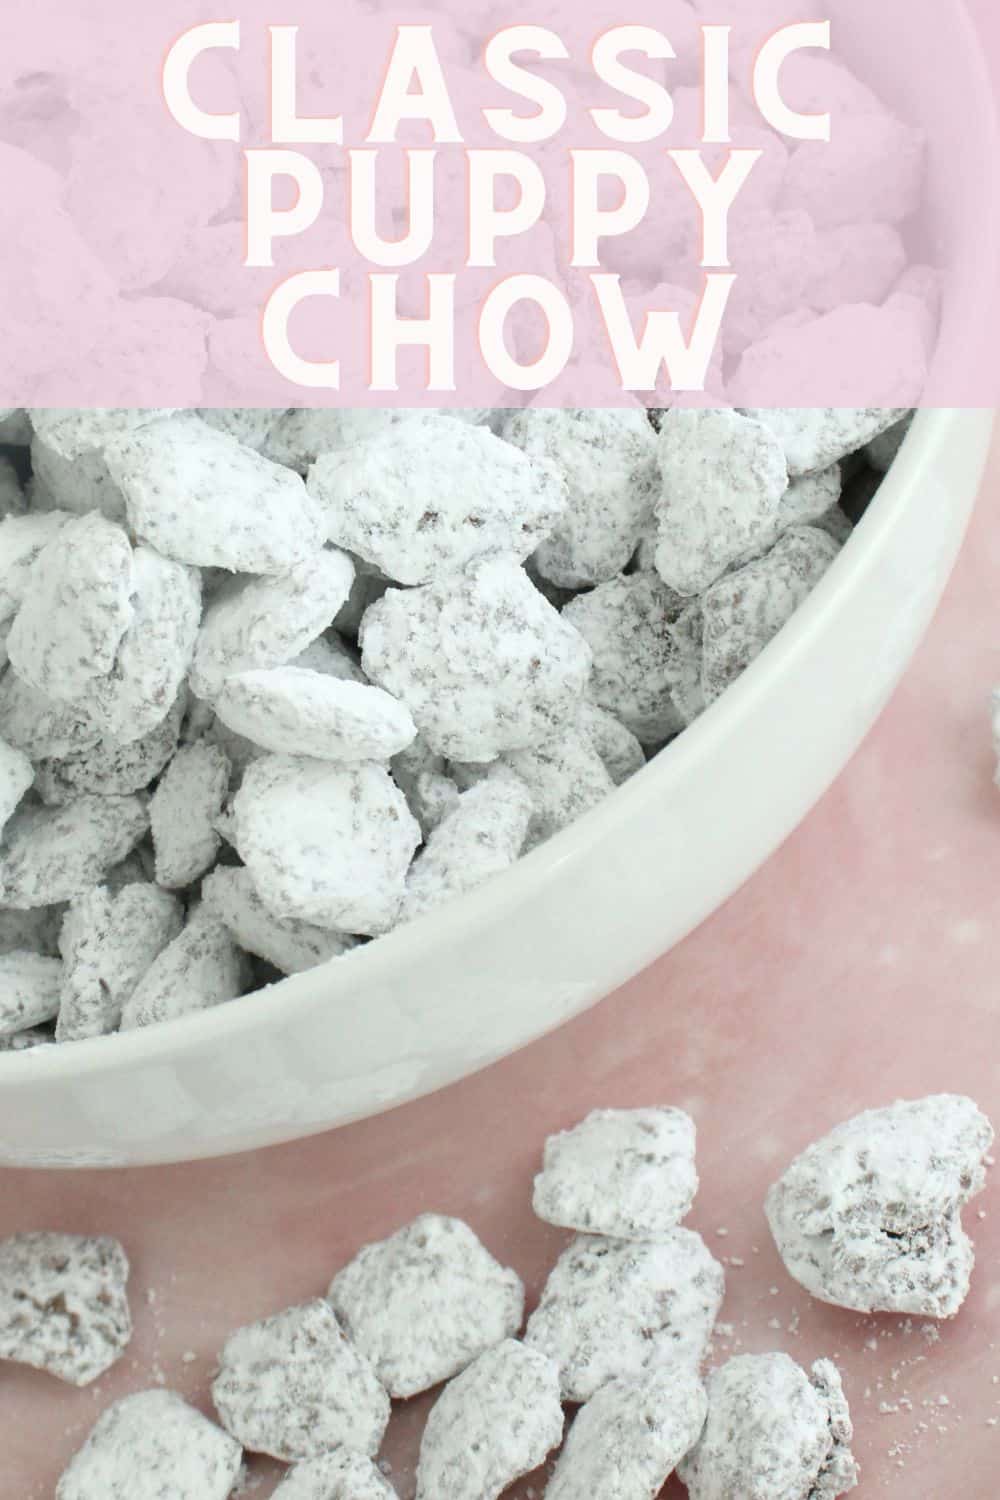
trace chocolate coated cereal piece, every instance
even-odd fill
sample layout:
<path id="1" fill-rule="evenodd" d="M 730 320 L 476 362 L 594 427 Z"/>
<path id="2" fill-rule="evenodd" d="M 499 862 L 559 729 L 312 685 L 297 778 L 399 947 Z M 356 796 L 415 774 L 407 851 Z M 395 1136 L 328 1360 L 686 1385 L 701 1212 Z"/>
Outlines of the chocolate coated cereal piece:
<path id="1" fill-rule="evenodd" d="M 120 1023 L 122 1011 L 157 957 L 181 932 L 184 917 L 178 900 L 150 883 L 132 883 L 115 894 L 100 885 L 72 902 L 65 917 L 60 942 L 64 963 L 56 1036 L 57 1041 L 81 1040 L 114 1032 Z"/>
<path id="2" fill-rule="evenodd" d="M 81 705 L 104 737 L 128 744 L 142 739 L 165 721 L 178 699 L 190 664 L 201 617 L 201 583 L 198 571 L 163 557 L 151 547 L 139 546 L 134 552 L 132 621 L 123 638 L 111 673 L 95 682 Z"/>
<path id="3" fill-rule="evenodd" d="M 199 741 L 180 747 L 161 778 L 149 806 L 157 883 L 169 889 L 180 889 L 194 882 L 214 864 L 221 842 L 213 824 L 225 805 L 232 766 L 224 750 L 217 745 Z"/>
<path id="4" fill-rule="evenodd" d="M 590 741 L 615 785 L 620 786 L 645 767 L 646 759 L 642 746 L 636 736 L 612 714 L 590 702 L 584 702 L 580 709 L 579 726 Z"/>
<path id="5" fill-rule="evenodd" d="M 225 1343 L 211 1394 L 225 1428 L 252 1452 L 267 1453 L 287 1463 L 312 1458 L 342 1447 L 370 1456 L 378 1451 L 390 1414 L 390 1401 L 368 1362 L 345 1338 L 328 1302 L 317 1300 L 289 1309 L 238 1330 Z"/>
<path id="6" fill-rule="evenodd" d="M 96 450 L 72 459 L 63 457 L 36 434 L 31 445 L 32 485 L 32 509 L 39 512 L 57 510 L 83 515 L 96 511 L 109 520 L 119 524 L 126 523 L 126 509 L 124 497 L 112 480 L 102 453 Z"/>
<path id="7" fill-rule="evenodd" d="M 118 1360 L 131 1339 L 132 1328 L 126 1289 L 129 1267 L 124 1250 L 115 1239 L 42 1232 L 19 1235 L 0 1243 L 0 1358 L 27 1364 L 82 1388 L 98 1378 Z"/>
<path id="8" fill-rule="evenodd" d="M 838 1371 L 828 1359 L 815 1362 L 810 1376 L 784 1353 L 736 1356 L 711 1374 L 708 1383 L 708 1414 L 702 1437 L 678 1469 L 692 1500 L 734 1500 L 738 1496 L 753 1496 L 755 1500 L 833 1500 L 855 1488 L 859 1473 L 850 1449 L 853 1430 Z"/>
<path id="9" fill-rule="evenodd" d="M 593 663 L 588 692 L 595 703 L 619 720 L 643 744 L 660 744 L 683 727 L 672 692 L 684 675 L 685 654 L 672 629 L 684 603 L 654 572 L 642 572 L 612 580 L 572 600 L 563 611 L 563 618 L 577 630 L 591 649 Z"/>
<path id="10" fill-rule="evenodd" d="M 409 870 L 400 920 L 408 921 L 472 889 L 513 864 L 521 853 L 534 811 L 534 800 L 523 778 L 502 766 L 495 766 L 483 780 L 460 795 L 456 793 L 455 800 L 428 837 L 425 849 Z"/>
<path id="11" fill-rule="evenodd" d="M 206 878 L 201 888 L 205 909 L 215 915 L 227 927 L 240 948 L 267 961 L 284 974 L 303 972 L 342 955 L 356 945 L 355 940 L 347 935 L 291 919 L 280 919 L 271 913 L 259 896 L 248 870 L 236 867 L 221 866 Z"/>
<path id="12" fill-rule="evenodd" d="M 516 1334 L 523 1318 L 524 1288 L 516 1272 L 501 1267 L 462 1220 L 426 1213 L 384 1241 L 368 1245 L 333 1279 L 327 1295 L 349 1339 L 371 1362 L 379 1379 L 393 1398 L 408 1398 L 458 1374 L 482 1353 Z"/>
<path id="13" fill-rule="evenodd" d="M 274 1492 L 274 1500 L 396 1500 L 396 1492 L 369 1458 L 345 1449 L 340 1450 L 298 1464 L 290 1470 Z"/>
<path id="14" fill-rule="evenodd" d="M 58 1483 L 55 1500 L 228 1500 L 239 1473 L 242 1455 L 240 1445 L 173 1392 L 159 1389 L 139 1393 L 116 1402 L 102 1415 Z"/>
<path id="15" fill-rule="evenodd" d="M 130 525 L 139 537 L 178 562 L 255 573 L 283 573 L 303 562 L 323 544 L 323 520 L 299 476 L 273 463 L 230 436 L 189 415 L 149 426 L 115 444 L 105 452 L 109 471 L 126 498 Z"/>
<path id="16" fill-rule="evenodd" d="M 575 589 L 606 581 L 621 572 L 631 559 L 656 496 L 657 474 L 656 439 L 642 408 L 636 407 L 606 410 L 530 407 L 512 414 L 503 428 L 503 436 L 531 457 L 549 464 L 562 476 L 568 489 L 568 506 L 534 554 L 534 566 L 547 580 L 561 587 Z"/>
<path id="17" fill-rule="evenodd" d="M 236 846 L 263 900 L 275 915 L 356 934 L 373 935 L 388 929 L 397 919 L 404 892 L 404 879 L 422 834 L 402 795 L 385 770 L 371 762 L 352 767 L 287 756 L 268 756 L 249 765 L 232 805 Z"/>
<path id="18" fill-rule="evenodd" d="M 531 457 L 481 427 L 473 427 L 450 416 L 433 416 L 421 421 L 404 421 L 380 436 L 349 451 L 320 458 L 309 473 L 309 490 L 323 508 L 329 539 L 378 567 L 388 577 L 411 586 L 429 582 L 487 553 L 506 553 L 522 562 L 551 530 L 566 506 L 565 484 L 551 463 Z"/>
<path id="19" fill-rule="evenodd" d="M 26 908 L 44 906 L 73 899 L 101 880 L 107 871 L 127 856 L 148 830 L 148 813 L 140 797 L 104 797 L 85 794 L 57 809 L 21 804 L 6 827 L 0 861 L 0 894 L 5 905 Z"/>
<path id="20" fill-rule="evenodd" d="M 483 1354 L 444 1389 L 430 1412 L 421 1443 L 415 1500 L 494 1500 L 517 1479 L 537 1467 L 560 1442 L 564 1420 L 559 1398 L 559 1373 L 551 1360 L 513 1340 L 507 1340 Z"/>
<path id="21" fill-rule="evenodd" d="M 362 664 L 368 676 L 406 704 L 428 745 L 438 753 L 460 761 L 487 762 L 508 750 L 527 749 L 551 737 L 582 700 L 591 665 L 590 653 L 581 636 L 550 606 L 512 559 L 489 557 L 438 583 L 406 591 L 392 589 L 366 612 L 361 628 Z"/>
<path id="22" fill-rule="evenodd" d="M 919 207 L 925 169 L 926 140 L 922 132 L 909 127 L 885 113 L 839 118 L 836 139 L 826 142 L 803 142 L 793 150 L 786 170 L 781 197 L 781 206 L 806 210 L 818 229 L 874 224 L 899 224 Z"/>
<path id="23" fill-rule="evenodd" d="M 724 573 L 730 565 L 766 543 L 789 479 L 782 444 L 765 424 L 726 409 L 673 408 L 664 416 L 659 435 L 659 458 L 663 492 L 656 508 L 658 534 L 655 555 L 656 570 L 669 587 L 685 597 L 700 594 Z"/>
<path id="24" fill-rule="evenodd" d="M 39 554 L 32 567 L 24 597 L 7 637 L 7 650 L 13 668 L 27 684 L 57 700 L 74 700 L 87 692 L 95 679 L 106 675 L 113 666 L 121 640 L 132 619 L 132 550 L 125 530 L 94 513 L 67 521 Z"/>
<path id="25" fill-rule="evenodd" d="M 336 762 L 386 761 L 407 747 L 416 736 L 416 726 L 405 707 L 384 690 L 294 666 L 288 666 L 236 674 L 226 679 L 215 700 L 216 714 L 228 728 L 271 752 L 308 756 Z"/>
<path id="26" fill-rule="evenodd" d="M 608 1381 L 577 1414 L 545 1493 L 547 1500 L 583 1500 L 583 1496 L 603 1500 L 653 1500 L 701 1434 L 707 1411 L 707 1397 L 697 1373 L 670 1365 L 637 1377 Z"/>
<path id="27" fill-rule="evenodd" d="M 670 1362 L 696 1369 L 704 1356 L 724 1293 L 724 1274 L 698 1234 L 678 1227 L 654 1243 L 637 1243 L 585 1235 L 577 1236 L 558 1260 L 547 1281 L 539 1305 L 529 1320 L 524 1342 L 555 1359 L 560 1369 L 562 1394 L 565 1401 L 587 1402 L 608 1379 L 637 1375 L 651 1366 Z"/>
<path id="28" fill-rule="evenodd" d="M 954 1317 L 966 1297 L 974 1259 L 973 1247 L 961 1225 L 961 1209 L 985 1186 L 983 1159 L 994 1139 L 990 1123 L 969 1098 L 941 1094 L 868 1111 L 840 1125 L 800 1155 L 767 1194 L 766 1211 L 773 1236 L 788 1272 L 819 1300 L 863 1312 L 886 1311 L 933 1317 Z"/>
<path id="29" fill-rule="evenodd" d="M 676 1108 L 644 1108 L 629 1110 L 595 1110 L 574 1128 L 546 1140 L 543 1171 L 535 1178 L 533 1206 L 537 1216 L 560 1227 L 627 1240 L 654 1240 L 670 1233 L 689 1213 L 699 1184 L 695 1164 L 695 1125 L 689 1115 Z"/>
<path id="30" fill-rule="evenodd" d="M 66 757 L 97 745 L 102 734 L 90 718 L 85 705 L 57 702 L 23 683 L 14 671 L 8 668 L 0 679 L 0 733 L 6 741 L 34 761 Z"/>
<path id="31" fill-rule="evenodd" d="M 702 601 L 703 629 L 702 686 L 706 703 L 712 703 L 746 670 L 807 599 L 837 557 L 840 546 L 825 532 L 813 526 L 790 529 L 765 556 L 724 577 L 707 592 Z"/>
<path id="32" fill-rule="evenodd" d="M 353 562 L 343 553 L 326 549 L 281 577 L 256 579 L 231 585 L 207 610 L 197 642 L 190 680 L 194 693 L 211 701 L 227 677 L 240 672 L 284 665 L 298 655 L 329 626 L 349 594 L 354 575 Z"/>
<path id="33" fill-rule="evenodd" d="M 58 1012 L 63 967 L 58 960 L 27 950 L 15 950 L 0 955 L 0 1036 L 16 1035 L 53 1019 Z"/>

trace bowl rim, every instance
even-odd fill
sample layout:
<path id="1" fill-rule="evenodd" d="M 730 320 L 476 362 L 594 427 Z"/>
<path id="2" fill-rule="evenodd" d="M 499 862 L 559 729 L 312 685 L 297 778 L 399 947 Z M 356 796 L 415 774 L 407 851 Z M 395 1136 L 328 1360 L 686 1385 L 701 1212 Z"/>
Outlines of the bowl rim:
<path id="1" fill-rule="evenodd" d="M 176 1046 L 188 1052 L 252 1031 L 294 1028 L 301 1013 L 321 999 L 328 1004 L 336 991 L 354 990 L 368 981 L 397 980 L 428 951 L 442 946 L 458 934 L 493 925 L 613 835 L 617 825 L 649 801 L 674 794 L 708 746 L 731 733 L 749 706 L 769 691 L 791 660 L 805 653 L 852 587 L 865 558 L 886 545 L 927 461 L 944 446 L 960 410 L 945 408 L 922 410 L 854 535 L 804 605 L 732 687 L 650 762 L 597 807 L 479 887 L 355 950 L 227 1003 L 144 1028 L 73 1042 L 0 1053 L 0 1087 L 60 1080 L 75 1081 L 92 1072 L 113 1072 L 163 1060 Z"/>

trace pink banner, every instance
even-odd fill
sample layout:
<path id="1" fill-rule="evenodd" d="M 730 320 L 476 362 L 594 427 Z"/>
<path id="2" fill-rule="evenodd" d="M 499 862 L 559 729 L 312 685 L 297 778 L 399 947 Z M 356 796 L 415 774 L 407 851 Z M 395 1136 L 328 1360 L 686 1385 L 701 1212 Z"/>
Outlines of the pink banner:
<path id="1" fill-rule="evenodd" d="M 400 8 L 368 0 L 166 1 L 137 9 L 119 0 L 8 0 L 0 24 L 1 406 L 460 406 L 726 402 L 742 407 L 988 405 L 997 403 L 997 151 L 990 69 L 1000 48 L 995 14 L 979 4 L 980 35 L 959 0 L 646 0 L 623 9 L 597 0 Z"/>

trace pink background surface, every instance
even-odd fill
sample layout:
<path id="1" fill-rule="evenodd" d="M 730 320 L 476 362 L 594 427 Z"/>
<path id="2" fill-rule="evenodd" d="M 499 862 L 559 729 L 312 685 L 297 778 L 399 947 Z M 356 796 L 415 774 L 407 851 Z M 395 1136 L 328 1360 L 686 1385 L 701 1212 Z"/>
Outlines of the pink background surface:
<path id="1" fill-rule="evenodd" d="M 1000 1210 L 994 1181 L 966 1214 L 979 1254 L 972 1295 L 933 1345 L 919 1322 L 858 1316 L 813 1304 L 786 1276 L 768 1237 L 761 1206 L 765 1189 L 796 1151 L 840 1119 L 864 1107 L 944 1089 L 968 1092 L 1000 1123 L 1000 1075 L 997 918 L 1000 911 L 1000 795 L 992 787 L 987 695 L 1000 678 L 995 586 L 1000 573 L 1000 450 L 997 446 L 973 531 L 939 617 L 888 713 L 841 779 L 794 837 L 732 901 L 685 943 L 582 1020 L 483 1074 L 418 1104 L 324 1138 L 228 1161 L 125 1174 L 0 1173 L 0 1235 L 40 1227 L 118 1234 L 132 1257 L 136 1337 L 127 1357 L 95 1388 L 78 1394 L 39 1374 L 8 1365 L 3 1374 L 2 1492 L 20 1500 L 42 1500 L 97 1415 L 112 1399 L 162 1380 L 205 1405 L 216 1351 L 234 1326 L 323 1291 L 334 1271 L 361 1246 L 429 1208 L 463 1216 L 528 1281 L 530 1306 L 566 1236 L 532 1219 L 529 1191 L 544 1137 L 598 1105 L 680 1104 L 697 1118 L 702 1189 L 690 1221 L 731 1266 L 716 1355 L 781 1347 L 803 1362 L 828 1354 L 840 1362 L 854 1412 L 864 1495 L 909 1500 L 949 1495 L 978 1500 L 995 1495 L 1000 1451 Z M 387 1450 L 401 1495 L 409 1498 L 424 1398 L 404 1409 Z M 264 1466 L 258 1496 L 270 1495 L 272 1470 Z"/>

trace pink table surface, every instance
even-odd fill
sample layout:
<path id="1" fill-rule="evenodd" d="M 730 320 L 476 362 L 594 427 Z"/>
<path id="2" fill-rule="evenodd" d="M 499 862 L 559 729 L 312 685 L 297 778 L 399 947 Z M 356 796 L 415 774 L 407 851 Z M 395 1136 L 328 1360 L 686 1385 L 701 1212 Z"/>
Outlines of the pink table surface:
<path id="1" fill-rule="evenodd" d="M 730 1265 L 717 1354 L 783 1348 L 803 1362 L 829 1353 L 842 1367 L 856 1422 L 863 1497 L 988 1500 L 1000 1486 L 1000 1208 L 994 1182 L 967 1214 L 980 1256 L 972 1293 L 959 1318 L 937 1330 L 891 1317 L 867 1319 L 812 1303 L 787 1277 L 769 1240 L 761 1206 L 766 1186 L 806 1142 L 860 1108 L 940 1090 L 968 1091 L 1000 1123 L 1000 795 L 993 787 L 987 711 L 989 690 L 999 681 L 1000 450 L 997 446 L 973 531 L 937 621 L 884 719 L 833 790 L 767 867 L 689 940 L 582 1019 L 493 1069 L 411 1107 L 309 1142 L 227 1161 L 138 1172 L 87 1174 L 0 1173 L 0 1236 L 40 1226 L 117 1234 L 132 1255 L 136 1336 L 127 1357 L 97 1387 L 78 1394 L 37 1373 L 6 1366 L 0 1382 L 0 1495 L 42 1500 L 97 1415 L 112 1399 L 162 1380 L 206 1408 L 212 1363 L 228 1330 L 325 1289 L 331 1274 L 362 1245 L 430 1208 L 463 1216 L 526 1279 L 531 1304 L 566 1236 L 533 1220 L 529 1190 L 543 1140 L 595 1106 L 673 1102 L 696 1116 L 703 1186 L 690 1221 Z M 415 1451 L 426 1399 L 399 1412 L 387 1452 L 402 1497 L 412 1496 Z M 274 1470 L 263 1466 L 257 1496 L 270 1495 Z"/>

